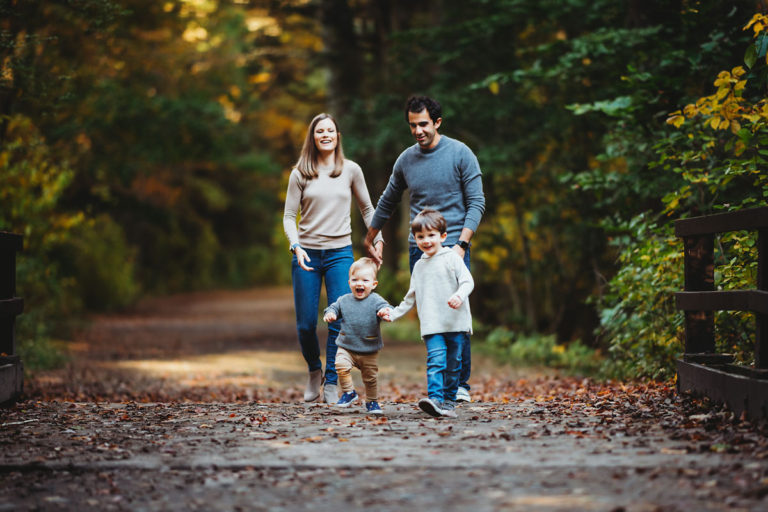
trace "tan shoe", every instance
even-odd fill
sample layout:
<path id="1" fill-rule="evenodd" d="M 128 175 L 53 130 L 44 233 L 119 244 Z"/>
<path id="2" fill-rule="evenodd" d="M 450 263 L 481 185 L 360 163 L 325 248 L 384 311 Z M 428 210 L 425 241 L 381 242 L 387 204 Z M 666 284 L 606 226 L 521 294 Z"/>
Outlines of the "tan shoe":
<path id="1" fill-rule="evenodd" d="M 306 388 L 304 394 L 304 401 L 309 402 L 317 400 L 320 395 L 320 389 L 323 379 L 322 369 L 310 371 L 308 377 Z"/>

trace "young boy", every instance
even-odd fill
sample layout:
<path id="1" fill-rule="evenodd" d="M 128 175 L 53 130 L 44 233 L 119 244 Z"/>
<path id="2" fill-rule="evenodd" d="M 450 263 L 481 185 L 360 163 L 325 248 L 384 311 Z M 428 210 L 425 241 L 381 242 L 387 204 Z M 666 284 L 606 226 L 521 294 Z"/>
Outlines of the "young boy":
<path id="1" fill-rule="evenodd" d="M 468 297 L 474 286 L 473 279 L 461 257 L 454 250 L 441 246 L 447 236 L 446 220 L 437 210 L 426 208 L 413 218 L 411 227 L 417 246 L 424 254 L 416 263 L 412 272 L 409 290 L 400 305 L 393 310 L 385 310 L 379 316 L 388 321 L 394 321 L 401 317 L 416 304 L 420 323 L 420 331 L 427 347 L 427 379 L 428 397 L 420 400 L 417 406 L 425 412 L 435 417 L 443 416 L 456 417 L 455 404 L 461 366 L 461 334 L 473 332 Z"/>
<path id="2" fill-rule="evenodd" d="M 336 341 L 338 348 L 335 363 L 339 381 L 343 394 L 339 399 L 335 406 L 346 408 L 359 399 L 354 389 L 351 373 L 353 367 L 360 369 L 366 392 L 366 411 L 372 414 L 384 414 L 377 401 L 378 354 L 383 346 L 380 330 L 379 312 L 391 307 L 381 296 L 373 292 L 378 283 L 376 279 L 378 267 L 371 258 L 364 257 L 351 264 L 349 282 L 351 293 L 344 295 L 325 309 L 323 320 L 329 323 L 341 319 L 340 333 Z"/>

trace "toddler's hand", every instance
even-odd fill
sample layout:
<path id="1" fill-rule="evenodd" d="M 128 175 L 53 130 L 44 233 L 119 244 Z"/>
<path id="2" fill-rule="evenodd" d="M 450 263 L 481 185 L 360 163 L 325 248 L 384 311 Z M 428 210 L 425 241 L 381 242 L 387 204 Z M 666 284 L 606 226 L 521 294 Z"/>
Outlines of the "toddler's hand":
<path id="1" fill-rule="evenodd" d="M 462 305 L 463 301 L 458 295 L 454 295 L 448 300 L 448 304 L 451 308 L 456 309 L 457 309 Z"/>
<path id="2" fill-rule="evenodd" d="M 337 318 L 336 314 L 332 312 L 328 312 L 324 315 L 323 320 L 328 323 L 334 322 Z"/>
<path id="3" fill-rule="evenodd" d="M 390 308 L 383 308 L 377 312 L 377 316 L 388 322 L 391 322 L 391 312 Z"/>

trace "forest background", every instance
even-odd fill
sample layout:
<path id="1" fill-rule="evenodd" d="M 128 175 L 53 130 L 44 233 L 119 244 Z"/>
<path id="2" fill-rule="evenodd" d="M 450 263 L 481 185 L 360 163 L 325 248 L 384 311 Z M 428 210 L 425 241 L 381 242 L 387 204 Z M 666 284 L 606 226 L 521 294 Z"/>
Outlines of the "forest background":
<path id="1" fill-rule="evenodd" d="M 763 205 L 768 194 L 768 107 L 765 102 L 768 23 L 765 1 L 677 0 L 319 0 L 0 0 L 0 229 L 24 234 L 24 251 L 19 255 L 17 288 L 26 305 L 16 331 L 27 366 L 55 365 L 60 355 L 51 341 L 65 338 L 89 312 L 121 310 L 144 296 L 188 290 L 289 283 L 290 260 L 281 224 L 285 185 L 309 121 L 318 111 L 332 112 L 339 120 L 347 156 L 362 165 L 374 203 L 386 185 L 395 157 L 412 142 L 402 109 L 411 93 L 437 97 L 444 109 L 442 133 L 466 142 L 480 159 L 487 202 L 486 213 L 473 243 L 474 311 L 483 348 L 501 358 L 517 358 L 620 377 L 668 378 L 674 356 L 680 353 L 682 314 L 674 309 L 672 291 L 682 289 L 682 244 L 673 236 L 672 222 L 681 217 Z M 717 287 L 754 287 L 756 266 L 754 234 L 736 232 L 717 239 Z M 386 226 L 387 256 L 379 290 L 394 302 L 407 287 L 405 217 Z M 719 347 L 749 362 L 754 320 L 747 314 L 717 318 Z M 355 213 L 355 245 L 359 255 L 363 224 Z"/>

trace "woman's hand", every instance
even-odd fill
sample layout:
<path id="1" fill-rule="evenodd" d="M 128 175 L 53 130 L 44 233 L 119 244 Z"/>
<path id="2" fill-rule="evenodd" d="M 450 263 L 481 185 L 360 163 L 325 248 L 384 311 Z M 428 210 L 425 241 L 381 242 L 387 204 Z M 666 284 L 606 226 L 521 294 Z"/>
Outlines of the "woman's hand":
<path id="1" fill-rule="evenodd" d="M 310 267 L 306 264 L 312 260 L 308 255 L 304 249 L 298 246 L 293 250 L 295 255 L 298 263 L 301 268 L 307 271 L 311 271 L 314 270 L 313 267 Z"/>
<path id="2" fill-rule="evenodd" d="M 391 316 L 391 309 L 387 307 L 385 307 L 378 311 L 377 314 L 378 317 L 385 321 L 390 322 L 392 321 Z"/>

